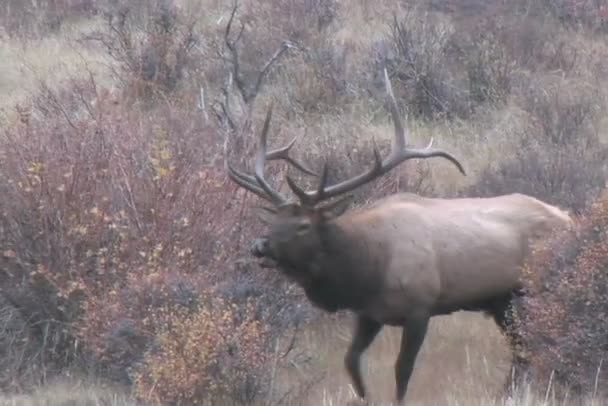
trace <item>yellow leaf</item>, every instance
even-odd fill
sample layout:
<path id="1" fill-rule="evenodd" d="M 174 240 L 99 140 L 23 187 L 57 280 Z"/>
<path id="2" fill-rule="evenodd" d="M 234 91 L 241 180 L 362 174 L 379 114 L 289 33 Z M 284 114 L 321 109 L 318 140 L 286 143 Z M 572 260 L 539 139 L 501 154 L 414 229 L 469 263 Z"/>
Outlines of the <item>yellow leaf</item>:
<path id="1" fill-rule="evenodd" d="M 3 256 L 6 258 L 14 258 L 16 257 L 16 253 L 12 250 L 8 249 L 10 250 L 7 250 L 3 251 Z"/>

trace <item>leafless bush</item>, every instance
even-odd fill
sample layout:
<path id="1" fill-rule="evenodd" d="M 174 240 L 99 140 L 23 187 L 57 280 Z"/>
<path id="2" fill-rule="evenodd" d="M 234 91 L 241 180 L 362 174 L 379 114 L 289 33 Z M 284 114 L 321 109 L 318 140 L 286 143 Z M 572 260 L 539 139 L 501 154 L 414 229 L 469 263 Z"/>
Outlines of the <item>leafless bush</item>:
<path id="1" fill-rule="evenodd" d="M 516 66 L 516 62 L 512 60 L 511 56 L 498 37 L 496 32 L 489 29 L 482 33 L 472 35 L 469 39 L 471 44 L 476 44 L 470 51 L 466 59 L 466 67 L 469 87 L 468 93 L 472 103 L 476 104 L 491 103 L 495 105 L 505 103 L 512 90 L 513 72 Z"/>
<path id="2" fill-rule="evenodd" d="M 530 113 L 531 121 L 527 131 L 522 138 L 515 141 L 513 156 L 487 168 L 482 174 L 478 183 L 470 188 L 464 193 L 486 196 L 516 192 L 525 193 L 578 212 L 605 187 L 608 153 L 608 148 L 601 142 L 594 123 L 604 104 L 600 93 L 586 88 L 575 92 L 569 86 L 537 87 L 531 86 L 526 96 L 525 106 Z"/>
<path id="3" fill-rule="evenodd" d="M 604 30 L 608 29 L 608 6 L 603 1 L 593 0 L 545 0 L 546 7 L 550 9 L 552 13 L 562 21 L 572 25 L 583 24 L 593 29 L 600 30 Z"/>
<path id="4" fill-rule="evenodd" d="M 347 62 L 347 50 L 340 51 L 329 44 L 324 44 L 318 48 L 306 50 L 291 58 L 290 65 L 283 70 L 289 79 L 286 96 L 297 112 L 317 114 L 340 111 L 346 103 L 350 100 L 348 90 L 349 85 L 346 74 Z"/>
<path id="5" fill-rule="evenodd" d="M 447 16 L 420 12 L 415 9 L 401 18 L 395 17 L 390 25 L 391 33 L 389 48 L 381 50 L 375 58 L 380 64 L 387 64 L 392 69 L 395 79 L 397 92 L 402 94 L 410 106 L 413 114 L 427 118 L 448 117 L 468 118 L 476 107 L 484 103 L 504 103 L 512 89 L 512 78 L 515 65 L 510 54 L 503 44 L 498 25 L 488 24 L 464 33 L 457 31 Z M 408 90 L 399 91 L 399 86 Z"/>
<path id="6" fill-rule="evenodd" d="M 169 92 L 174 91 L 181 84 L 188 69 L 195 71 L 195 61 L 201 60 L 194 57 L 194 47 L 200 40 L 195 30 L 196 16 L 188 15 L 174 4 L 173 0 L 153 0 L 147 7 L 146 19 L 141 19 L 141 10 L 129 2 L 120 1 L 110 3 L 104 10 L 105 25 L 103 29 L 86 38 L 101 43 L 110 57 L 117 63 L 116 77 L 120 80 L 128 93 L 140 100 L 150 99 L 156 91 Z"/>
<path id="7" fill-rule="evenodd" d="M 59 30 L 66 20 L 74 19 L 80 17 L 89 17 L 93 15 L 98 11 L 94 0 L 51 0 L 43 2 L 32 0 L 5 0 L 0 6 L 0 26 L 11 36 L 23 38 L 24 37 L 41 37 L 51 32 Z"/>
<path id="8" fill-rule="evenodd" d="M 395 55 L 393 61 L 387 61 L 393 68 L 396 83 L 403 82 L 410 90 L 405 95 L 414 114 L 432 118 L 438 115 L 445 115 L 468 116 L 470 109 L 464 88 L 458 77 L 458 69 L 452 64 L 447 64 L 450 44 L 453 34 L 453 28 L 446 18 L 432 14 L 411 12 L 401 19 L 395 17 L 391 25 L 392 35 L 391 39 L 395 49 Z"/>
<path id="9" fill-rule="evenodd" d="M 315 45 L 328 26 L 337 18 L 340 3 L 335 0 L 273 0 L 249 6 L 249 10 L 245 12 L 244 18 L 250 20 L 252 24 L 258 28 L 264 27 L 265 34 L 268 40 L 285 39 L 304 47 L 311 47 Z M 249 41 L 263 39 L 258 35 L 252 35 Z M 271 26 L 267 26 L 268 21 L 274 22 Z M 262 45 L 257 42 L 256 46 Z"/>

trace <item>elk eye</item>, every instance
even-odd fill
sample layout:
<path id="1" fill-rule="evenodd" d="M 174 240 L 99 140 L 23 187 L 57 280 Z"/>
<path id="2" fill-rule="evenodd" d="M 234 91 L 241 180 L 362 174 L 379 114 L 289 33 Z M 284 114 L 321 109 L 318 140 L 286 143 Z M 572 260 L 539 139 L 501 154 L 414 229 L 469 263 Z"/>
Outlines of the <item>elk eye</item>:
<path id="1" fill-rule="evenodd" d="M 299 224 L 297 228 L 297 233 L 302 234 L 308 232 L 309 228 L 310 228 L 309 224 Z"/>

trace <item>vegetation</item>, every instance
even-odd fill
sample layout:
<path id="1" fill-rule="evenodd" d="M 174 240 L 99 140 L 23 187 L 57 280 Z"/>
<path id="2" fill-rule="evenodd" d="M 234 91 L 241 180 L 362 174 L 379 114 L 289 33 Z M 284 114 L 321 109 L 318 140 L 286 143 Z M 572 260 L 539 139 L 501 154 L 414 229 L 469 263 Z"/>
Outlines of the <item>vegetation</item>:
<path id="1" fill-rule="evenodd" d="M 607 310 L 608 246 L 608 194 L 604 194 L 587 211 L 575 230 L 557 235 L 540 245 L 525 267 L 527 287 L 531 294 L 520 305 L 515 317 L 522 331 L 528 361 L 532 366 L 531 371 L 537 379 L 547 381 L 551 378 L 561 391 L 568 389 L 577 394 L 596 394 L 605 395 L 605 383 L 608 377 L 603 361 L 608 353 L 605 330 L 608 314 Z"/>
<path id="2" fill-rule="evenodd" d="M 330 164 L 330 181 L 342 178 L 372 163 L 371 142 L 386 150 L 391 124 L 383 111 L 382 67 L 388 67 L 398 101 L 412 129 L 411 144 L 423 145 L 430 137 L 464 161 L 468 175 L 465 179 L 442 162 L 413 162 L 360 191 L 355 206 L 401 190 L 436 196 L 481 196 L 515 192 L 530 194 L 582 215 L 578 229 L 543 242 L 527 264 L 530 297 L 516 311 L 529 351 L 531 386 L 520 390 L 517 403 L 532 404 L 536 392 L 543 398 L 548 379 L 576 388 L 581 396 L 597 395 L 608 377 L 597 361 L 607 357 L 601 334 L 605 317 L 606 253 L 606 197 L 601 197 L 608 173 L 606 78 L 608 9 L 599 2 L 571 0 L 513 1 L 454 0 L 395 2 L 312 0 L 242 1 L 237 8 L 216 0 L 95 1 L 91 0 L 9 1 L 0 6 L 0 275 L 0 388 L 8 396 L 34 391 L 34 396 L 55 396 L 37 388 L 74 371 L 121 387 L 135 399 L 160 404 L 201 403 L 212 399 L 245 404 L 342 402 L 351 396 L 341 380 L 341 337 L 325 333 L 326 316 L 312 309 L 299 290 L 253 262 L 248 253 L 250 241 L 263 230 L 249 208 L 259 202 L 230 183 L 223 168 L 226 157 L 236 164 L 252 161 L 256 131 L 270 102 L 275 106 L 271 138 L 277 147 L 298 136 L 293 154 L 316 169 L 326 159 Z M 459 381 L 461 368 L 454 367 L 452 401 L 471 404 L 470 399 L 494 400 L 506 372 L 492 372 L 505 365 L 498 335 L 486 321 L 457 316 L 440 322 L 422 355 L 467 364 L 468 381 Z M 463 360 L 462 347 L 485 348 L 489 356 Z M 273 164 L 267 177 L 276 185 L 283 181 L 285 168 Z M 417 388 L 414 376 L 412 397 L 446 403 Z M 379 351 L 397 351 L 389 336 Z M 343 329 L 344 315 L 335 315 L 330 323 Z M 310 388 L 323 389 L 324 399 L 316 398 Z M 480 379 L 496 392 L 478 390 Z M 473 335 L 463 337 L 461 321 Z"/>

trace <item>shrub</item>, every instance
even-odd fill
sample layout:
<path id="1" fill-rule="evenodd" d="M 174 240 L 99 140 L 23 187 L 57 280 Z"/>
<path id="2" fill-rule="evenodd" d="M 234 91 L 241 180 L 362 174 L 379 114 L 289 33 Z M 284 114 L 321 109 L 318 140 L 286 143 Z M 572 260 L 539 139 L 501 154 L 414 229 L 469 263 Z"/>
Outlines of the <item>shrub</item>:
<path id="1" fill-rule="evenodd" d="M 552 13 L 562 21 L 571 24 L 583 24 L 594 29 L 601 30 L 608 28 L 608 6 L 602 2 L 594 0 L 545 0 L 546 5 Z"/>
<path id="2" fill-rule="evenodd" d="M 289 66 L 284 68 L 286 80 L 286 98 L 298 108 L 294 111 L 313 114 L 326 113 L 333 111 L 340 111 L 349 100 L 347 93 L 348 82 L 346 73 L 347 63 L 347 52 L 343 49 L 341 53 L 336 47 L 329 44 L 321 44 L 320 46 L 300 53 L 291 59 Z"/>
<path id="3" fill-rule="evenodd" d="M 512 90 L 513 71 L 516 66 L 516 63 L 498 37 L 499 33 L 497 28 L 492 29 L 486 26 L 484 31 L 476 32 L 467 39 L 470 44 L 475 44 L 469 52 L 465 62 L 467 72 L 468 92 L 471 102 L 477 105 L 485 103 L 500 104 L 505 103 Z M 491 23 L 497 24 L 496 20 Z"/>
<path id="4" fill-rule="evenodd" d="M 254 27 L 259 28 L 264 27 L 263 31 L 246 39 L 249 45 L 253 45 L 256 49 L 265 45 L 258 42 L 264 39 L 267 41 L 288 40 L 304 47 L 314 46 L 321 37 L 321 35 L 336 18 L 339 10 L 339 2 L 335 0 L 273 0 L 261 3 L 251 2 L 247 6 L 244 17 L 250 21 Z M 268 25 L 267 21 L 272 21 L 273 25 Z M 249 52 L 254 50 L 249 47 Z"/>
<path id="5" fill-rule="evenodd" d="M 159 99 L 151 96 L 157 91 L 168 92 L 176 90 L 184 78 L 189 67 L 191 72 L 195 72 L 195 45 L 201 41 L 195 30 L 197 15 L 188 15 L 186 11 L 176 6 L 173 0 L 154 0 L 145 6 L 137 3 L 121 1 L 109 3 L 104 10 L 105 26 L 85 38 L 102 44 L 108 56 L 116 62 L 115 74 L 128 94 L 140 100 Z M 147 17 L 142 19 L 142 13 Z"/>
<path id="6" fill-rule="evenodd" d="M 395 73 L 395 83 L 404 82 L 410 90 L 404 94 L 414 114 L 432 118 L 438 115 L 459 116 L 464 117 L 468 116 L 470 108 L 466 95 L 458 74 L 458 68 L 451 63 L 448 63 L 451 41 L 454 34 L 454 28 L 447 17 L 434 14 L 410 12 L 401 18 L 395 17 L 391 25 L 391 40 L 394 47 L 394 59 L 387 61 L 392 66 Z"/>
<path id="7" fill-rule="evenodd" d="M 135 378 L 135 392 L 143 399 L 153 400 L 159 404 L 187 402 L 189 404 L 199 404 L 209 399 L 211 394 L 214 399 L 225 398 L 244 404 L 251 404 L 261 392 L 261 388 L 265 383 L 258 374 L 266 362 L 266 349 L 263 345 L 265 332 L 264 327 L 259 320 L 252 319 L 253 304 L 244 307 L 228 304 L 216 298 L 196 312 L 190 312 L 178 309 L 167 318 L 168 324 L 158 332 L 155 348 L 147 352 L 143 361 L 144 366 Z"/>
<path id="8" fill-rule="evenodd" d="M 90 80 L 76 81 L 58 93 L 42 88 L 28 122 L 16 122 L 4 129 L 0 143 L 0 189 L 4 193 L 0 205 L 0 246 L 4 252 L 0 275 L 0 292 L 15 307 L 41 344 L 46 343 L 46 356 L 57 363 L 57 371 L 70 367 L 72 360 L 86 355 L 105 376 L 128 384 L 134 381 L 150 399 L 166 402 L 181 393 L 214 395 L 213 387 L 205 387 L 211 376 L 231 377 L 219 391 L 234 393 L 247 400 L 264 393 L 266 370 L 260 370 L 271 335 L 265 333 L 276 324 L 269 315 L 281 313 L 279 307 L 286 301 L 266 302 L 264 311 L 251 305 L 252 290 L 243 292 L 232 274 L 240 269 L 231 267 L 242 251 L 242 244 L 258 231 L 256 223 L 241 220 L 245 196 L 227 177 L 218 158 L 222 148 L 216 127 L 203 124 L 198 111 L 168 102 L 150 112 L 131 109 Z M 193 345 L 209 343 L 208 353 L 201 353 L 197 363 L 179 364 L 181 358 Z M 191 375 L 201 387 L 185 390 L 186 383 L 161 368 L 164 363 L 182 368 L 179 377 Z M 150 391 L 151 379 L 164 379 L 162 390 Z M 284 291 L 275 284 L 257 289 L 273 289 L 272 296 Z M 192 331 L 205 332 L 204 336 L 192 336 Z M 221 364 L 226 368 L 219 372 L 213 367 Z M 282 322 L 288 323 L 290 315 L 284 314 Z"/>
<path id="9" fill-rule="evenodd" d="M 11 36 L 23 38 L 30 37 L 38 38 L 44 36 L 50 32 L 58 31 L 66 20 L 73 19 L 80 17 L 90 17 L 96 13 L 97 9 L 94 0 L 51 0 L 43 2 L 32 0 L 5 0 L 0 7 L 0 26 Z"/>
<path id="10" fill-rule="evenodd" d="M 580 393 L 592 394 L 605 389 L 608 378 L 608 372 L 603 364 L 608 355 L 605 327 L 608 321 L 608 194 L 604 193 L 586 212 L 574 230 L 560 232 L 538 245 L 524 266 L 524 278 L 528 295 L 521 300 L 515 312 L 515 318 L 526 350 L 531 376 L 541 385 L 546 385 L 553 373 L 553 381 Z"/>
<path id="11" fill-rule="evenodd" d="M 598 112 L 604 104 L 601 94 L 594 90 L 582 87 L 576 93 L 570 87 L 561 82 L 558 86 L 543 87 L 531 86 L 525 96 L 524 105 L 530 115 L 530 121 L 527 132 L 520 138 L 514 141 L 512 156 L 490 166 L 483 171 L 477 183 L 462 193 L 486 196 L 517 192 L 531 195 L 545 201 L 566 207 L 578 212 L 606 186 L 608 148 L 602 143 L 595 127 Z"/>
<path id="12" fill-rule="evenodd" d="M 516 66 L 508 50 L 503 43 L 502 28 L 496 19 L 462 32 L 447 15 L 437 14 L 411 9 L 402 17 L 395 16 L 390 25 L 391 33 L 388 42 L 388 47 L 377 47 L 375 57 L 376 65 L 373 69 L 379 73 L 384 64 L 388 64 L 394 75 L 396 96 L 402 93 L 403 98 L 407 100 L 413 114 L 427 118 L 469 118 L 476 108 L 485 103 L 504 103 L 511 92 L 513 71 Z"/>

